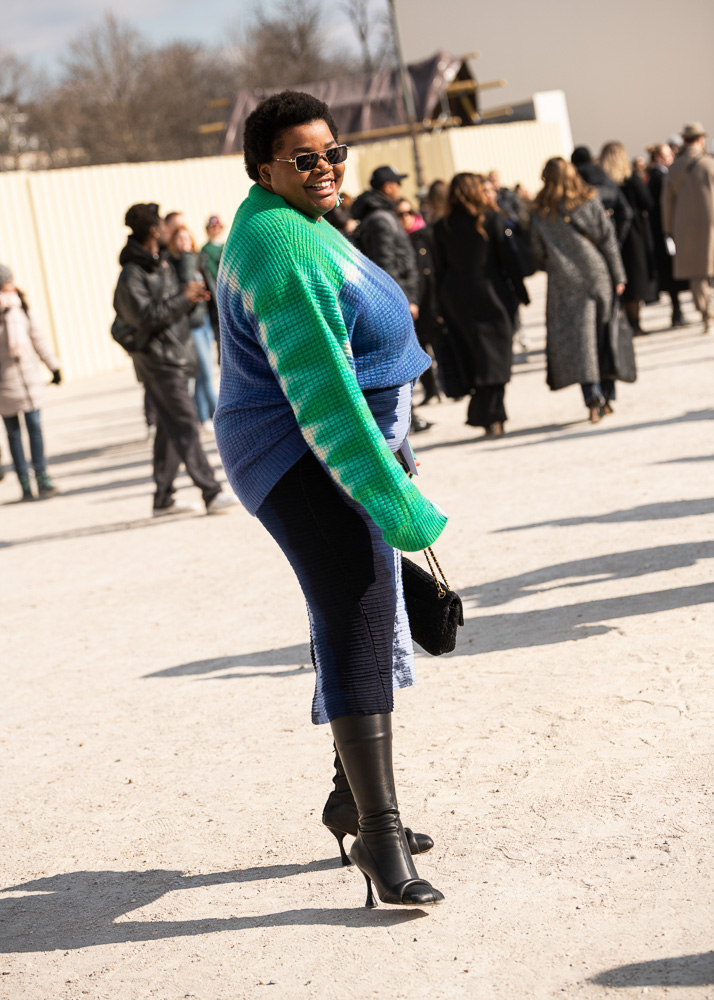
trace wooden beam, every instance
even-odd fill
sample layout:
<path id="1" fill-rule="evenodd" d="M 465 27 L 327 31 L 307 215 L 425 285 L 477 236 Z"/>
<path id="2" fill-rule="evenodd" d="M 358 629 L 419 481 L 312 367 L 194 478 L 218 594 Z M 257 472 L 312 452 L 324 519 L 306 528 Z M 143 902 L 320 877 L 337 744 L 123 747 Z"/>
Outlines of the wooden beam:
<path id="1" fill-rule="evenodd" d="M 482 112 L 480 116 L 483 121 L 494 117 L 504 117 L 513 115 L 514 111 L 513 107 L 509 106 L 503 106 L 503 107 L 487 110 L 489 111 Z"/>
<path id="2" fill-rule="evenodd" d="M 403 124 L 391 126 L 354 133 L 340 135 L 340 141 L 348 143 L 373 139 L 388 138 L 408 134 L 413 131 L 417 133 L 428 132 L 439 129 L 453 127 L 461 125 L 461 119 L 456 116 L 442 119 L 425 120 L 415 125 Z"/>
<path id="3" fill-rule="evenodd" d="M 209 134 L 227 130 L 227 123 L 223 122 L 215 122 L 201 125 L 197 129 L 198 134 Z"/>
<path id="4" fill-rule="evenodd" d="M 457 80 L 447 86 L 445 91 L 448 96 L 458 96 L 465 93 L 471 93 L 483 90 L 494 89 L 507 85 L 507 80 L 503 79 L 480 83 L 474 80 Z"/>

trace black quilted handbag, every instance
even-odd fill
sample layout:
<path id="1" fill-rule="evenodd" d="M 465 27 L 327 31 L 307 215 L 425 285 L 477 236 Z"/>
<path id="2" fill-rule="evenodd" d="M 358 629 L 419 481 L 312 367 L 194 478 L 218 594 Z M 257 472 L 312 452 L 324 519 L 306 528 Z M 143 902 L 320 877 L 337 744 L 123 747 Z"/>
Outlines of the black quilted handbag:
<path id="1" fill-rule="evenodd" d="M 458 627 L 464 625 L 462 600 L 457 593 L 449 589 L 447 581 L 431 548 L 424 550 L 430 572 L 426 571 L 402 554 L 402 571 L 405 600 L 412 637 L 425 651 L 435 656 L 455 650 Z M 437 576 L 434 563 L 438 569 L 442 579 Z"/>

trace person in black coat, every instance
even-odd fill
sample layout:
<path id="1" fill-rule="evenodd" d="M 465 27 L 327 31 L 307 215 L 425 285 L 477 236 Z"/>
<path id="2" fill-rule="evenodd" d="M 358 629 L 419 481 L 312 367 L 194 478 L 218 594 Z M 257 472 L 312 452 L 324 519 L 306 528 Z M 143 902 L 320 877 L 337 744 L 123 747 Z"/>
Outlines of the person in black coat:
<path id="1" fill-rule="evenodd" d="M 213 513 L 238 503 L 237 498 L 221 488 L 201 446 L 196 411 L 189 393 L 189 378 L 195 376 L 197 360 L 188 316 L 198 302 L 206 301 L 207 294 L 204 283 L 189 281 L 182 289 L 161 245 L 165 238 L 165 223 L 160 219 L 157 204 L 136 204 L 127 211 L 124 223 L 133 231 L 120 255 L 121 270 L 114 295 L 115 318 L 111 334 L 131 354 L 137 377 L 143 384 L 156 416 L 157 429 L 154 441 L 154 478 L 156 485 L 152 515 L 160 516 L 193 511 L 196 507 L 174 501 L 174 481 L 182 461 L 193 483 L 201 489 L 207 512 Z"/>
<path id="2" fill-rule="evenodd" d="M 503 300 L 506 285 L 513 289 L 519 301 L 527 305 L 529 299 L 521 274 L 509 249 L 505 220 L 491 209 L 480 178 L 471 173 L 459 173 L 452 179 L 449 192 L 449 212 L 434 226 L 434 245 L 438 295 L 441 310 L 460 357 L 461 371 L 465 386 L 472 393 L 467 414 L 467 424 L 483 427 L 489 435 L 502 436 L 507 418 L 504 402 L 505 386 L 510 380 L 512 357 L 512 322 Z"/>
<path id="3" fill-rule="evenodd" d="M 624 146 L 618 142 L 611 142 L 603 146 L 600 157 L 600 164 L 605 171 L 619 186 L 631 207 L 633 214 L 632 223 L 626 237 L 621 246 L 621 254 L 627 277 L 627 282 L 622 301 L 634 333 L 642 333 L 639 320 L 641 302 L 652 302 L 656 297 L 656 276 L 654 260 L 654 248 L 649 219 L 653 206 L 652 198 L 647 188 L 638 176 L 633 173 L 631 163 Z"/>
<path id="4" fill-rule="evenodd" d="M 623 246 L 631 227 L 634 213 L 627 199 L 616 182 L 607 174 L 599 164 L 593 162 L 591 152 L 587 146 L 579 146 L 574 149 L 570 160 L 585 183 L 595 189 L 611 222 L 614 227 L 619 247 Z"/>
<path id="5" fill-rule="evenodd" d="M 434 399 L 440 400 L 440 389 L 449 397 L 459 399 L 467 392 L 461 382 L 459 365 L 452 349 L 448 332 L 437 300 L 433 237 L 433 225 L 425 224 L 424 220 L 407 199 L 402 199 L 397 205 L 397 213 L 415 252 L 419 277 L 418 315 L 414 323 L 420 345 L 435 356 L 436 364 L 425 371 L 420 378 L 424 391 L 424 397 L 418 405 L 422 406 Z"/>
<path id="6" fill-rule="evenodd" d="M 669 166 L 674 161 L 674 155 L 669 144 L 660 144 L 649 147 L 650 158 L 648 187 L 652 202 L 649 218 L 654 244 L 654 253 L 658 284 L 658 290 L 667 292 L 671 299 L 672 307 L 671 326 L 676 329 L 688 325 L 684 318 L 679 300 L 679 292 L 687 290 L 689 284 L 685 281 L 677 281 L 673 276 L 673 258 L 668 249 L 662 222 L 661 203 L 662 193 Z"/>

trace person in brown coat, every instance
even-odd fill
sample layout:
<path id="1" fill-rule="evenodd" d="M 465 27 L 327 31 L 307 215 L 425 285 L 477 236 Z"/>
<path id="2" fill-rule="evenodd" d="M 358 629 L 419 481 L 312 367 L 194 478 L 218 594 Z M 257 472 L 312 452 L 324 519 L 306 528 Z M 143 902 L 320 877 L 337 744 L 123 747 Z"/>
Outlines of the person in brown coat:
<path id="1" fill-rule="evenodd" d="M 11 268 L 0 263 L 0 413 L 5 425 L 14 466 L 22 487 L 22 500 L 33 500 L 28 465 L 24 452 L 19 415 L 23 414 L 30 441 L 31 457 L 40 498 L 50 497 L 57 492 L 47 472 L 39 410 L 44 398 L 44 383 L 38 362 L 38 356 L 52 372 L 54 384 L 59 384 L 61 380 L 59 361 L 41 336 L 30 315 L 25 298 L 15 285 Z"/>
<path id="2" fill-rule="evenodd" d="M 662 224 L 665 234 L 672 237 L 676 248 L 673 268 L 675 279 L 687 279 L 697 308 L 702 314 L 705 332 L 709 329 L 712 311 L 710 279 L 714 274 L 714 157 L 706 154 L 706 134 L 700 122 L 685 124 L 682 134 L 684 149 L 669 168 L 662 195 Z"/>

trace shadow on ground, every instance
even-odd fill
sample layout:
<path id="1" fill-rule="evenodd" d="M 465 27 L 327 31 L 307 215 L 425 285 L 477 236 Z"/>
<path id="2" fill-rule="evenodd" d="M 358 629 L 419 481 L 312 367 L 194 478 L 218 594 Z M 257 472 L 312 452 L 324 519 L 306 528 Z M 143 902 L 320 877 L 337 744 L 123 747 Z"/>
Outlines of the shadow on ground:
<path id="1" fill-rule="evenodd" d="M 701 560 L 714 558 L 714 541 L 683 543 L 645 548 L 569 561 L 460 590 L 462 600 L 473 599 L 477 607 L 492 607 L 507 604 L 522 597 L 563 588 L 573 588 L 615 580 L 628 579 L 692 566 Z M 623 597 L 621 601 L 625 606 L 629 598 Z"/>
<path id="2" fill-rule="evenodd" d="M 124 521 L 107 524 L 76 528 L 58 532 L 32 536 L 10 540 L 0 540 L 0 549 L 37 544 L 50 541 L 63 541 L 81 537 L 88 537 L 150 527 L 156 527 L 181 521 L 192 519 L 198 516 L 205 517 L 205 512 L 199 511 L 193 513 L 183 514 L 174 514 L 169 517 L 154 518 L 154 517 L 141 518 L 134 521 Z"/>
<path id="3" fill-rule="evenodd" d="M 277 671 L 266 671 L 247 673 L 223 674 L 218 679 L 235 679 L 259 676 L 282 677 L 297 675 L 305 672 L 308 667 L 312 670 L 310 646 L 306 643 L 281 648 L 195 661 L 167 668 L 146 675 L 141 679 L 175 677 L 206 674 L 245 667 L 250 668 L 300 664 L 296 669 Z"/>
<path id="4" fill-rule="evenodd" d="M 641 505 L 600 515 L 577 516 L 555 520 L 550 520 L 496 529 L 495 533 L 503 533 L 549 526 L 554 527 L 576 526 L 595 523 L 619 523 L 664 520 L 703 515 L 714 513 L 714 498 L 702 498 L 701 499 L 674 501 Z"/>
<path id="5" fill-rule="evenodd" d="M 446 656 L 469 655 L 504 650 L 542 646 L 582 639 L 619 629 L 624 632 L 623 626 L 602 624 L 608 621 L 621 621 L 626 618 L 656 614 L 681 608 L 714 603 L 714 582 L 690 586 L 590 601 L 540 610 L 468 617 L 456 651 Z"/>
<path id="6" fill-rule="evenodd" d="M 361 907 L 363 892 L 361 879 L 345 893 L 355 903 L 353 908 L 306 908 L 266 914 L 173 921 L 128 919 L 127 914 L 153 903 L 169 892 L 212 886 L 274 880 L 342 868 L 339 858 L 300 864 L 279 865 L 197 875 L 168 870 L 132 871 L 81 871 L 55 875 L 4 888 L 0 892 L 25 894 L 0 900 L 0 953 L 65 951 L 94 946 L 260 928 L 308 925 L 343 926 L 358 928 L 372 926 L 393 926 L 426 916 L 423 910 L 379 909 L 375 912 Z M 250 909 L 255 905 L 242 897 L 236 899 L 236 909 Z"/>
<path id="7" fill-rule="evenodd" d="M 635 963 L 614 968 L 603 972 L 589 980 L 598 985 L 617 988 L 661 986 L 666 987 L 688 987 L 705 986 L 714 984 L 714 951 L 704 953 L 687 955 Z"/>

